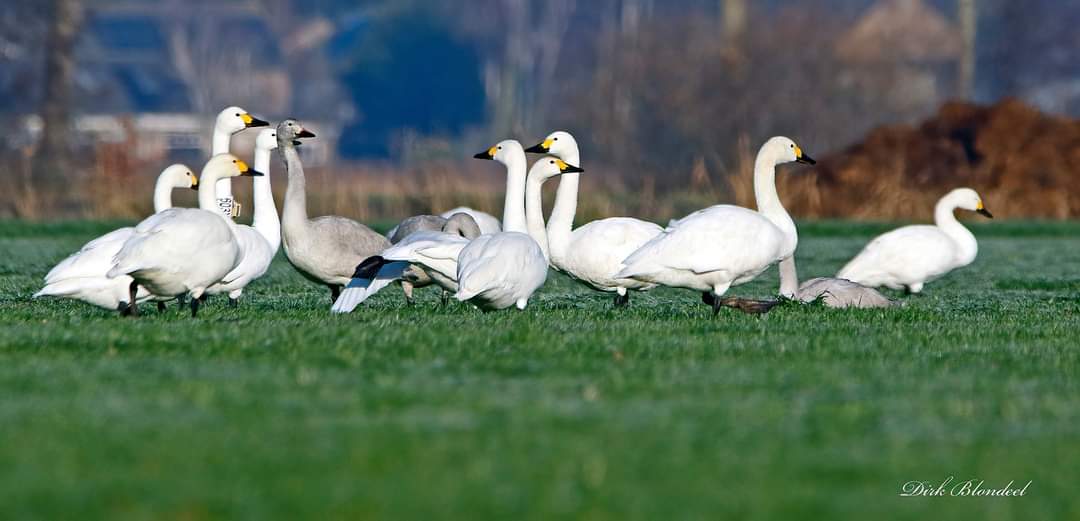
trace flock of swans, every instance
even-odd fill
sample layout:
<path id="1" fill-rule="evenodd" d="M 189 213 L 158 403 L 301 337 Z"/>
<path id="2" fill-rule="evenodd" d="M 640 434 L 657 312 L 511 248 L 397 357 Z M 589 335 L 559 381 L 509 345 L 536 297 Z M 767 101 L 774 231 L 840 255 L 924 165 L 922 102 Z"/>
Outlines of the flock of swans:
<path id="1" fill-rule="evenodd" d="M 613 294 L 615 307 L 628 306 L 631 292 L 665 286 L 696 291 L 715 312 L 727 305 L 750 313 L 764 313 L 781 300 L 751 300 L 726 296 L 729 289 L 755 279 L 775 263 L 780 265 L 780 298 L 809 302 L 820 300 L 829 307 L 888 307 L 897 303 L 873 289 L 882 286 L 918 294 L 928 282 L 975 261 L 977 240 L 953 215 L 957 208 L 992 216 L 976 191 L 960 187 L 943 197 L 935 207 L 935 225 L 906 226 L 876 237 L 833 278 L 814 278 L 799 285 L 794 256 L 798 242 L 797 228 L 776 193 L 776 166 L 792 162 L 812 165 L 816 162 L 788 137 L 772 137 L 760 148 L 753 167 L 756 210 L 732 205 L 715 205 L 670 222 L 666 228 L 631 217 L 606 217 L 574 228 L 581 166 L 579 146 L 571 134 L 558 130 L 528 149 L 514 139 L 504 140 L 473 157 L 502 163 L 507 173 L 502 219 L 463 206 L 439 215 L 417 215 L 403 221 L 385 236 L 354 220 L 338 216 L 308 217 L 304 169 L 296 147 L 314 135 L 293 118 L 259 131 L 252 167 L 229 152 L 232 136 L 246 128 L 270 126 L 237 107 L 227 107 L 215 120 L 211 156 L 198 177 L 185 165 L 171 165 L 161 172 L 153 191 L 154 213 L 134 227 L 123 228 L 93 239 L 46 274 L 44 287 L 33 296 L 75 299 L 127 315 L 138 315 L 140 302 L 189 301 L 193 318 L 207 296 L 225 294 L 235 307 L 248 284 L 265 274 L 281 246 L 290 263 L 306 278 L 331 290 L 332 313 L 350 313 L 380 290 L 396 282 L 411 305 L 415 288 L 439 286 L 444 304 L 452 297 L 485 310 L 525 307 L 553 268 L 594 290 Z M 253 225 L 235 224 L 240 207 L 231 194 L 234 177 L 253 177 Z M 280 219 L 270 186 L 271 154 L 275 149 L 282 161 L 288 182 Z M 198 189 L 198 208 L 172 208 L 171 192 L 178 188 Z M 544 182 L 559 177 L 553 209 L 545 224 L 542 201 Z M 541 156 L 529 166 L 528 153 Z"/>

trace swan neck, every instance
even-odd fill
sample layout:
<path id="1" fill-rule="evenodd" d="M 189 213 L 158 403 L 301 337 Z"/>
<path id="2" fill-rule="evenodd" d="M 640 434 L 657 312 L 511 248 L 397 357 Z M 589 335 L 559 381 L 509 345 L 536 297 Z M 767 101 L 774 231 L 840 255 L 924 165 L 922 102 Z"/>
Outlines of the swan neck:
<path id="1" fill-rule="evenodd" d="M 270 173 L 271 151 L 263 148 L 256 148 L 254 160 L 254 170 L 263 174 L 263 176 L 255 177 L 253 183 L 254 213 L 252 227 L 270 244 L 272 251 L 276 252 L 280 244 L 280 222 L 275 203 L 271 185 Z"/>
<path id="2" fill-rule="evenodd" d="M 507 164 L 507 185 L 504 203 L 503 224 L 503 231 L 527 233 L 527 229 L 524 204 L 526 173 L 526 161 L 523 152 L 519 156 L 515 155 L 509 158 Z"/>
<path id="3" fill-rule="evenodd" d="M 958 205 L 950 198 L 946 197 L 939 201 L 935 207 L 935 223 L 956 245 L 958 254 L 956 260 L 958 264 L 965 265 L 973 261 L 977 254 L 978 247 L 976 239 L 972 233 L 956 219 L 954 212 Z"/>
<path id="4" fill-rule="evenodd" d="M 762 148 L 755 161 L 754 174 L 754 191 L 758 212 L 779 228 L 788 237 L 788 243 L 785 247 L 786 256 L 793 254 L 797 243 L 797 232 L 794 222 L 780 201 L 776 188 L 776 160 L 774 154 Z"/>
<path id="5" fill-rule="evenodd" d="M 306 203 L 306 180 L 301 162 L 295 147 L 290 145 L 284 146 L 279 145 L 279 152 L 285 166 L 288 182 L 283 205 L 282 227 L 302 226 L 308 219 Z"/>
<path id="6" fill-rule="evenodd" d="M 799 284 L 795 259 L 793 255 L 779 262 L 780 284 L 780 295 L 792 299 L 796 298 L 799 288 Z"/>
<path id="7" fill-rule="evenodd" d="M 544 179 L 536 176 L 530 175 L 526 182 L 525 205 L 527 226 L 528 234 L 537 242 L 541 249 L 546 260 L 550 261 L 550 256 L 548 235 L 544 225 L 544 220 L 542 204 L 542 190 Z"/>
<path id="8" fill-rule="evenodd" d="M 221 176 L 203 171 L 203 178 L 199 184 L 198 193 L 198 203 L 200 209 L 210 211 L 221 216 L 217 203 L 217 182 Z"/>
<path id="9" fill-rule="evenodd" d="M 212 157 L 224 153 L 229 153 L 230 149 L 232 134 L 222 129 L 215 125 L 212 141 Z M 232 198 L 231 185 L 231 177 L 225 177 L 217 181 L 217 193 L 219 198 Z"/>
<path id="10" fill-rule="evenodd" d="M 154 211 L 156 213 L 172 208 L 172 196 L 173 184 L 164 176 L 160 176 L 155 185 L 153 201 Z"/>
<path id="11" fill-rule="evenodd" d="M 554 202 L 547 226 L 548 243 L 551 256 L 556 264 L 561 264 L 561 259 L 565 258 L 569 248 L 578 200 L 580 173 L 561 174 Z M 574 166 L 581 167 L 579 150 L 575 147 L 561 159 Z"/>

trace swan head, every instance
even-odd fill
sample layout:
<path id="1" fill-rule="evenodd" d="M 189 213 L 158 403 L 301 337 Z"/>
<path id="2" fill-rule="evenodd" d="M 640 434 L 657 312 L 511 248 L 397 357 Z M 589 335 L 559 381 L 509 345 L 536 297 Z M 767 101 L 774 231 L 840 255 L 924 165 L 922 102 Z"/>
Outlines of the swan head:
<path id="1" fill-rule="evenodd" d="M 169 184 L 173 188 L 189 188 L 193 190 L 197 190 L 199 185 L 197 176 L 186 165 L 180 164 L 173 164 L 164 169 L 158 178 Z"/>
<path id="2" fill-rule="evenodd" d="M 449 233 L 458 235 L 467 239 L 473 239 L 481 235 L 481 230 L 473 217 L 467 213 L 459 212 L 451 215 L 447 220 L 443 227 L 443 231 Z"/>
<path id="3" fill-rule="evenodd" d="M 251 115 L 245 110 L 236 106 L 230 106 L 221 111 L 216 118 L 215 128 L 230 134 L 234 134 L 248 128 L 269 126 L 268 122 L 258 119 Z"/>
<path id="4" fill-rule="evenodd" d="M 957 188 L 948 193 L 941 201 L 949 200 L 953 207 L 976 212 L 988 218 L 993 218 L 993 215 L 987 210 L 981 197 L 975 190 L 968 188 Z"/>
<path id="5" fill-rule="evenodd" d="M 297 120 L 293 118 L 288 118 L 279 123 L 276 130 L 276 138 L 279 147 L 301 145 L 300 138 L 313 138 L 317 136 L 308 130 Z"/>
<path id="6" fill-rule="evenodd" d="M 209 160 L 204 167 L 201 175 L 203 184 L 221 179 L 241 176 L 248 177 L 254 177 L 263 176 L 264 174 L 253 170 L 243 161 L 231 154 L 226 153 L 216 155 Z"/>
<path id="7" fill-rule="evenodd" d="M 565 160 L 570 156 L 577 156 L 579 148 L 575 139 L 570 133 L 564 131 L 557 131 L 548 135 L 542 142 L 527 149 L 525 151 L 529 153 L 548 154 L 556 156 Z"/>
<path id="8" fill-rule="evenodd" d="M 510 139 L 499 142 L 485 151 L 478 153 L 473 156 L 475 159 L 494 160 L 506 165 L 516 158 L 524 158 L 524 150 L 521 144 L 517 140 Z"/>
<path id="9" fill-rule="evenodd" d="M 278 147 L 277 134 L 276 128 L 267 128 L 261 130 L 257 136 L 255 143 L 256 149 L 268 151 L 276 149 Z"/>
<path id="10" fill-rule="evenodd" d="M 568 164 L 561 159 L 554 156 L 545 156 L 537 160 L 530 169 L 528 175 L 529 179 L 537 179 L 543 181 L 562 174 L 583 172 L 584 170 L 576 166 Z"/>
<path id="11" fill-rule="evenodd" d="M 795 162 L 812 165 L 816 164 L 816 161 L 804 152 L 794 141 L 789 138 L 781 136 L 776 136 L 768 140 L 762 147 L 761 152 L 770 152 L 775 159 L 776 164 Z"/>

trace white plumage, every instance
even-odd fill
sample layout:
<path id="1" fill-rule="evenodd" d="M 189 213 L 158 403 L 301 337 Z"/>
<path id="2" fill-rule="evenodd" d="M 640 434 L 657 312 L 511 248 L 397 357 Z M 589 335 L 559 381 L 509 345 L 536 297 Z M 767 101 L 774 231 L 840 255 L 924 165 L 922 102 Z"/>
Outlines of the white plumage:
<path id="1" fill-rule="evenodd" d="M 577 203 L 580 173 L 565 173 L 560 179 L 555 201 L 547 226 L 547 246 L 552 266 L 595 290 L 617 293 L 616 305 L 626 305 L 629 301 L 627 290 L 644 291 L 653 288 L 655 284 L 632 279 L 615 277 L 625 258 L 662 232 L 663 228 L 653 223 L 626 217 L 613 217 L 590 222 L 572 230 Z M 572 135 L 564 131 L 557 131 L 546 137 L 541 143 L 529 148 L 526 152 L 549 153 L 576 167 L 581 167 L 579 147 Z"/>
<path id="2" fill-rule="evenodd" d="M 78 251 L 57 264 L 45 277 L 45 286 L 35 294 L 34 298 L 49 296 L 75 299 L 110 310 L 124 309 L 129 302 L 130 277 L 110 278 L 106 276 L 113 264 L 113 258 L 135 231 L 135 227 L 125 227 L 108 233 L 87 243 Z M 168 167 L 159 175 L 154 192 L 154 207 L 155 213 L 172 208 L 171 191 L 176 188 L 197 188 L 198 182 L 196 177 L 186 165 L 176 164 Z M 152 297 L 146 290 L 142 289 L 136 294 L 137 302 L 144 302 Z"/>
<path id="3" fill-rule="evenodd" d="M 236 225 L 219 213 L 201 209 L 171 209 L 147 218 L 136 226 L 134 232 L 114 258 L 114 266 L 107 272 L 110 278 L 129 276 L 133 279 L 132 289 L 137 285 L 146 288 L 151 294 L 162 297 L 174 297 L 185 295 L 192 297 L 193 315 L 197 307 L 197 300 L 210 286 L 223 280 L 241 261 L 241 251 L 234 230 Z M 222 154 L 211 159 L 202 171 L 203 184 L 199 194 L 200 208 L 214 207 L 215 203 L 215 182 L 224 177 L 260 175 L 230 154 Z"/>
<path id="4" fill-rule="evenodd" d="M 893 289 L 905 289 L 913 293 L 919 293 L 925 284 L 953 270 L 970 264 L 977 257 L 978 247 L 974 234 L 957 221 L 953 212 L 957 208 L 979 212 L 988 217 L 993 217 L 985 208 L 981 197 L 971 188 L 958 188 L 945 195 L 935 206 L 935 225 L 918 225 L 906 226 L 881 235 L 874 239 L 838 273 L 837 277 L 847 279 L 869 287 L 884 286 Z"/>
<path id="5" fill-rule="evenodd" d="M 492 215 L 469 207 L 458 207 L 439 214 L 441 217 L 448 218 L 457 213 L 463 213 L 472 217 L 479 227 L 481 234 L 497 233 L 502 230 L 501 221 Z"/>
<path id="6" fill-rule="evenodd" d="M 455 296 L 459 301 L 469 301 L 484 310 L 496 310 L 514 306 L 521 310 L 525 309 L 531 295 L 545 283 L 547 274 L 547 262 L 537 242 L 527 234 L 516 232 L 501 232 L 496 234 L 483 235 L 472 241 L 462 249 L 458 259 L 458 290 Z"/>
<path id="7" fill-rule="evenodd" d="M 794 223 L 781 204 L 775 188 L 775 168 L 777 164 L 795 161 L 813 163 L 792 140 L 784 137 L 773 137 L 759 151 L 755 162 L 754 181 L 758 211 L 730 205 L 719 205 L 698 211 L 680 220 L 623 260 L 624 267 L 615 277 L 635 279 L 644 282 L 708 292 L 717 297 L 722 296 L 729 288 L 752 280 L 773 264 L 793 255 L 797 244 L 797 235 Z"/>

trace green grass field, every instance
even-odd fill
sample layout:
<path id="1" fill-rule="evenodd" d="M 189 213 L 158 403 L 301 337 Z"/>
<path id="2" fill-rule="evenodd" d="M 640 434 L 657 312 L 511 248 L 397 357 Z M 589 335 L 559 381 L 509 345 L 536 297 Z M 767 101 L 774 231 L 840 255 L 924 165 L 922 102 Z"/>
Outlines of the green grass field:
<path id="1" fill-rule="evenodd" d="M 1080 223 L 988 223 L 973 227 L 982 247 L 976 264 L 934 283 L 899 310 L 838 310 L 790 304 L 759 318 L 724 309 L 715 319 L 694 293 L 667 290 L 634 296 L 630 310 L 614 311 L 608 299 L 554 274 L 525 312 L 482 313 L 458 303 L 441 310 L 435 291 L 422 290 L 419 305 L 408 309 L 394 287 L 349 317 L 329 316 L 328 292 L 303 280 L 281 257 L 236 310 L 214 301 L 194 321 L 173 307 L 159 315 L 148 304 L 141 319 L 126 319 L 76 302 L 28 300 L 49 267 L 114 223 L 42 224 L 0 223 L 0 519 L 552 519 L 1080 519 L 1080 458 Z M 882 224 L 804 223 L 797 257 L 803 278 L 834 273 Z M 1033 481 L 1024 498 L 900 497 L 902 483 L 916 479 L 938 483 L 949 477 L 985 480 L 986 489 Z M 753 283 L 730 294 L 763 297 L 776 292 L 775 268 Z"/>

